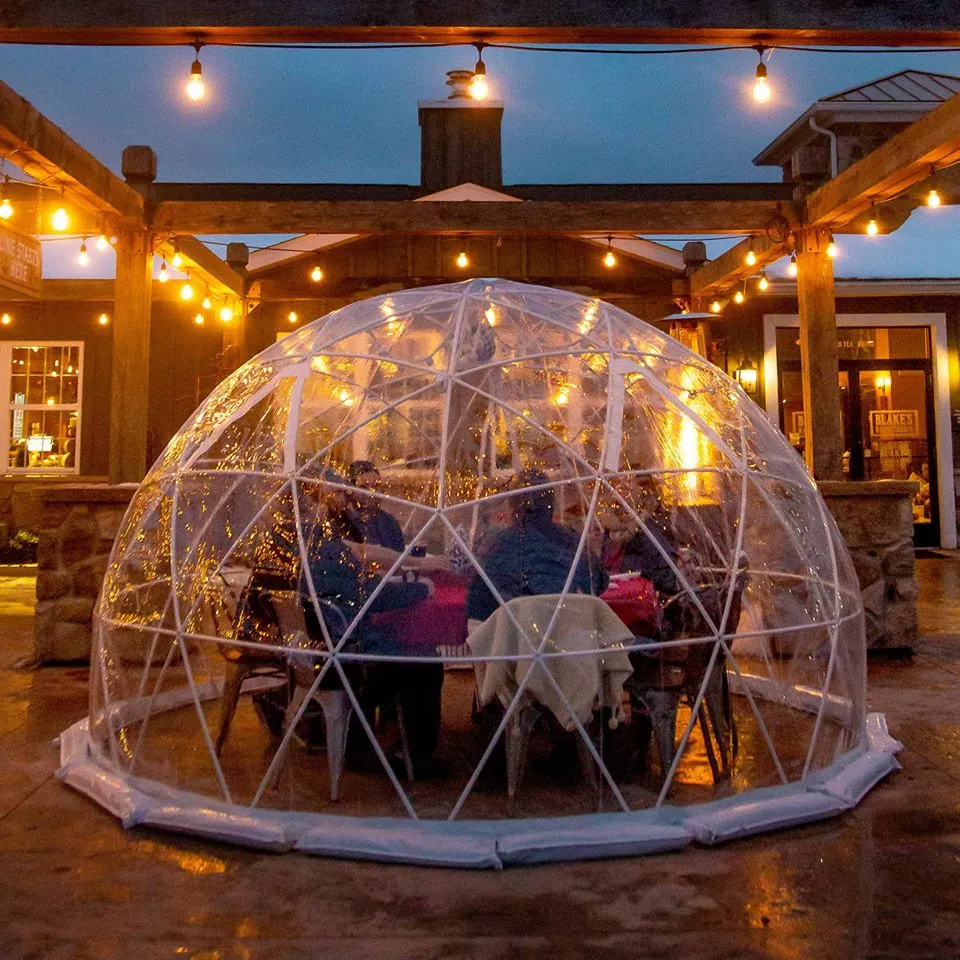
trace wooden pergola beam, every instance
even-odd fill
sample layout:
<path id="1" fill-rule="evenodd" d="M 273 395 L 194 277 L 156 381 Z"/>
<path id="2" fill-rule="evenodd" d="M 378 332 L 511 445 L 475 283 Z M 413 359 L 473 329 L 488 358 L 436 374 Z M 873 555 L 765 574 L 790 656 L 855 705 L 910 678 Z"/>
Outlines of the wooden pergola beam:
<path id="1" fill-rule="evenodd" d="M 177 249 L 186 262 L 188 271 L 192 278 L 203 283 L 214 296 L 234 296 L 243 297 L 245 293 L 246 279 L 220 258 L 198 239 L 192 236 L 179 236 L 160 243 L 156 249 L 157 253 L 170 261 Z"/>
<path id="2" fill-rule="evenodd" d="M 809 226 L 839 227 L 870 209 L 871 205 L 892 199 L 916 184 L 927 179 L 933 166 L 946 166 L 960 160 L 960 95 L 956 95 L 885 142 L 805 198 L 805 220 Z"/>
<path id="3" fill-rule="evenodd" d="M 628 4 L 615 0 L 565 0 L 547 4 L 533 0 L 477 0 L 469 5 L 449 0 L 423 0 L 414 4 L 385 0 L 342 0 L 336 3 L 318 3 L 314 0 L 271 0 L 226 4 L 219 0 L 167 0 L 161 6 L 150 0 L 105 4 L 98 0 L 72 0 L 67 10 L 62 0 L 33 0 L 29 3 L 6 3 L 0 37 L 5 42 L 96 44 L 186 44 L 194 40 L 246 42 L 436 42 L 477 39 L 595 43 L 768 43 L 856 45 L 957 45 L 960 32 L 945 21 L 939 6 L 922 0 L 878 0 L 868 5 L 856 0 L 837 0 L 829 4 L 798 4 L 790 0 L 718 0 L 710 4 L 678 4 L 670 0 Z"/>
<path id="4" fill-rule="evenodd" d="M 743 240 L 715 259 L 707 262 L 689 276 L 690 292 L 691 297 L 704 297 L 720 293 L 724 288 L 728 288 L 757 273 L 763 268 L 781 258 L 787 251 L 787 241 L 774 241 L 763 235 Z M 757 258 L 756 264 L 752 266 L 746 264 L 745 258 L 751 245 Z"/>
<path id="5" fill-rule="evenodd" d="M 35 179 L 46 183 L 53 194 L 63 188 L 69 202 L 91 213 L 136 224 L 142 221 L 145 202 L 141 196 L 7 85 L 0 82 L 0 153 L 11 158 L 11 162 Z"/>
<path id="6" fill-rule="evenodd" d="M 477 202 L 437 201 L 333 201 L 325 200 L 257 201 L 253 200 L 193 201 L 162 201 L 156 205 L 151 228 L 156 232 L 207 234 L 297 233 L 374 235 L 418 232 L 441 234 L 618 234 L 671 235 L 680 232 L 741 233 L 763 231 L 778 214 L 796 223 L 797 212 L 793 205 L 769 200 L 650 200 L 634 201 L 509 201 Z"/>

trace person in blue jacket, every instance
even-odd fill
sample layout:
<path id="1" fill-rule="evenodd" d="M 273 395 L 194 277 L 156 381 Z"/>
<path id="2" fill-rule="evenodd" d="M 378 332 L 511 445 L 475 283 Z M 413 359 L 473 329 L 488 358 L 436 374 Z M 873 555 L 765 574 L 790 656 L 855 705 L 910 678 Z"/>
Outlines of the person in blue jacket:
<path id="1" fill-rule="evenodd" d="M 553 521 L 554 497 L 552 488 L 524 490 L 538 487 L 549 482 L 545 474 L 539 470 L 529 469 L 518 473 L 513 484 L 522 491 L 512 498 L 512 524 L 493 538 L 485 555 L 481 559 L 482 568 L 505 602 L 519 596 L 551 594 L 562 592 L 578 549 L 580 534 Z M 585 545 L 577 563 L 569 592 L 599 594 L 608 586 L 608 576 L 600 561 L 590 555 Z M 499 603 L 479 574 L 470 585 L 467 600 L 468 619 L 484 620 L 496 611 Z"/>
<path id="2" fill-rule="evenodd" d="M 378 499 L 362 491 L 374 491 L 380 486 L 380 473 L 370 460 L 355 460 L 348 467 L 348 479 L 357 489 L 357 493 L 349 498 L 346 513 L 346 518 L 351 529 L 350 539 L 379 545 L 401 553 L 405 547 L 404 537 L 399 523 L 394 516 L 382 508 Z"/>

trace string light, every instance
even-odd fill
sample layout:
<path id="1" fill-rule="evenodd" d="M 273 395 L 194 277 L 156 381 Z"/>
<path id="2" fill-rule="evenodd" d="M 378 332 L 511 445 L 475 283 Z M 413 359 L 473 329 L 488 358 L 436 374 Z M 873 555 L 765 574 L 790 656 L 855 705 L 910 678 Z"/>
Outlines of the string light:
<path id="1" fill-rule="evenodd" d="M 193 299 L 194 295 L 194 291 L 192 286 L 189 282 L 185 282 L 180 289 L 180 296 L 182 300 L 189 301 Z"/>
<path id="2" fill-rule="evenodd" d="M 878 235 L 879 231 L 879 227 L 876 215 L 875 205 L 871 204 L 871 217 L 866 226 L 865 231 L 868 236 L 874 237 Z"/>
<path id="3" fill-rule="evenodd" d="M 313 282 L 318 283 L 322 281 L 324 276 L 322 269 L 318 266 L 314 266 L 310 272 L 310 278 Z"/>
<path id="4" fill-rule="evenodd" d="M 762 269 L 760 275 L 758 282 L 758 288 L 762 291 L 766 291 L 769 286 L 769 281 L 765 273 Z"/>
<path id="5" fill-rule="evenodd" d="M 205 85 L 202 78 L 202 66 L 199 59 L 200 51 L 202 44 L 196 41 L 193 45 L 196 52 L 196 57 L 191 65 L 190 73 L 190 77 L 185 89 L 188 98 L 195 102 L 201 100 L 205 94 Z"/>
<path id="6" fill-rule="evenodd" d="M 483 100 L 487 98 L 489 94 L 489 86 L 486 77 L 486 67 L 482 58 L 482 51 L 485 44 L 481 42 L 475 44 L 478 55 L 478 60 L 475 66 L 469 89 L 470 96 L 475 100 Z"/>
<path id="7" fill-rule="evenodd" d="M 198 326 L 204 326 L 204 318 L 203 313 L 199 312 L 194 315 L 194 323 Z"/>
<path id="8" fill-rule="evenodd" d="M 61 201 L 60 205 L 54 212 L 51 219 L 52 225 L 54 230 L 60 232 L 64 232 L 69 228 L 70 222 L 69 215 L 64 205 L 63 198 L 63 190 L 61 187 Z"/>
<path id="9" fill-rule="evenodd" d="M 609 269 L 613 269 L 617 264 L 617 258 L 612 249 L 612 237 L 608 236 L 607 241 L 607 248 L 602 260 L 603 266 Z"/>
<path id="10" fill-rule="evenodd" d="M 106 251 L 110 245 L 109 241 L 106 235 L 102 234 L 97 237 L 95 244 L 97 249 L 102 252 Z"/>
<path id="11" fill-rule="evenodd" d="M 745 300 L 745 293 L 741 290 L 737 290 L 734 294 L 733 300 L 738 304 L 742 304 Z"/>
<path id="12" fill-rule="evenodd" d="M 83 237 L 79 250 L 77 261 L 80 266 L 84 267 L 89 264 L 89 257 L 86 245 L 85 239 Z"/>
<path id="13" fill-rule="evenodd" d="M 106 326 L 109 322 L 109 316 L 105 313 L 101 313 L 98 318 L 98 323 L 102 326 Z"/>
<path id="14" fill-rule="evenodd" d="M 718 315 L 721 311 L 721 305 L 718 300 L 714 300 L 710 303 L 709 308 L 710 312 Z"/>
<path id="15" fill-rule="evenodd" d="M 229 323 L 233 318 L 233 310 L 229 306 L 225 306 L 220 309 L 219 316 L 220 320 L 225 323 Z"/>
<path id="16" fill-rule="evenodd" d="M 838 248 L 833 238 L 832 234 L 828 234 L 828 242 L 825 251 L 828 257 L 835 259 L 838 253 Z"/>
<path id="17" fill-rule="evenodd" d="M 296 324 L 299 318 L 297 313 L 294 311 L 290 311 L 288 315 L 288 321 L 292 324 Z"/>
<path id="18" fill-rule="evenodd" d="M 798 270 L 796 254 L 791 254 L 791 255 L 787 270 L 788 274 L 791 278 L 796 278 L 798 274 Z"/>
<path id="19" fill-rule="evenodd" d="M 763 61 L 763 54 L 765 49 L 762 44 L 758 44 L 755 48 L 760 56 L 760 62 L 757 66 L 753 88 L 753 97 L 756 102 L 760 103 L 764 103 L 768 102 L 771 96 L 771 89 L 768 82 L 768 73 L 767 68 Z"/>
<path id="20" fill-rule="evenodd" d="M 158 281 L 161 283 L 165 283 L 169 280 L 169 275 L 165 259 L 163 259 L 161 263 L 160 269 L 158 273 Z"/>
<path id="21" fill-rule="evenodd" d="M 926 197 L 926 205 L 931 208 L 938 208 L 941 204 L 942 200 L 940 195 L 936 188 L 935 179 Z M 931 178 L 935 178 L 936 166 L 931 166 Z M 2 211 L 0 211 L 0 215 L 2 215 Z"/>
<path id="22" fill-rule="evenodd" d="M 174 268 L 179 270 L 183 265 L 184 260 L 179 250 L 178 244 L 174 244 L 174 253 L 170 263 Z"/>
<path id="23" fill-rule="evenodd" d="M 461 269 L 465 269 L 469 266 L 470 262 L 468 255 L 465 250 L 461 250 L 458 254 L 455 261 L 457 267 Z"/>
<path id="24" fill-rule="evenodd" d="M 12 316 L 8 313 L 3 313 L 0 317 L 0 324 L 7 326 L 12 322 Z"/>
<path id="25" fill-rule="evenodd" d="M 12 217 L 14 210 L 7 194 L 9 181 L 9 176 L 4 175 L 2 197 L 0 197 L 0 219 L 6 221 Z"/>
<path id="26" fill-rule="evenodd" d="M 209 292 L 207 292 L 202 302 L 202 308 L 205 310 L 210 310 L 212 307 L 212 303 L 209 296 Z"/>
<path id="27" fill-rule="evenodd" d="M 753 244 L 753 240 L 751 239 L 745 258 L 746 265 L 752 267 L 756 265 L 757 261 L 757 256 L 754 250 Z"/>

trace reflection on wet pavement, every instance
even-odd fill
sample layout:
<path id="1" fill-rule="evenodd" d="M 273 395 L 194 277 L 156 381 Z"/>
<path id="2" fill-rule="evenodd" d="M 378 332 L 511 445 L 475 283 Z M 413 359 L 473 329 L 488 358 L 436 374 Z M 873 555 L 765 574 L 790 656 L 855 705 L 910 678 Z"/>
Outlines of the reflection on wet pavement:
<path id="1" fill-rule="evenodd" d="M 141 830 L 125 832 L 104 811 L 55 781 L 54 736 L 87 709 L 85 668 L 10 669 L 31 650 L 31 582 L 0 580 L 0 781 L 0 919 L 0 958 L 28 958 L 257 958 L 484 957 L 537 958 L 552 956 L 747 958 L 952 958 L 960 955 L 960 671 L 960 575 L 955 559 L 920 560 L 922 638 L 911 661 L 870 663 L 870 708 L 885 711 L 893 734 L 904 741 L 903 770 L 876 789 L 857 810 L 837 820 L 706 850 L 695 847 L 677 855 L 510 870 L 502 874 L 419 869 L 265 854 Z"/>

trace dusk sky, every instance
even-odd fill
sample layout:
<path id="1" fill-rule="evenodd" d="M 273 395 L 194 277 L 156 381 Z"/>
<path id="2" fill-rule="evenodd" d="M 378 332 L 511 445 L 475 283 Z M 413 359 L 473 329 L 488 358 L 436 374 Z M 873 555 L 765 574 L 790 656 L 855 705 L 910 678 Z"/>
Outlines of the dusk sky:
<path id="1" fill-rule="evenodd" d="M 420 174 L 416 100 L 445 98 L 445 70 L 473 66 L 473 48 L 372 51 L 275 50 L 209 47 L 201 51 L 208 96 L 200 105 L 188 102 L 182 92 L 194 54 L 191 48 L 6 47 L 0 77 L 117 173 L 124 145 L 149 144 L 157 151 L 161 181 L 268 181 L 416 183 Z M 749 96 L 757 54 L 747 51 L 626 57 L 492 50 L 485 51 L 493 97 L 504 100 L 503 145 L 505 182 L 608 182 L 749 181 L 779 179 L 779 169 L 753 167 L 752 158 L 817 98 L 908 68 L 960 75 L 960 54 L 827 54 L 774 51 L 769 62 L 772 102 L 759 108 Z M 960 276 L 960 207 L 917 211 L 894 236 L 876 239 L 843 237 L 837 276 Z M 45 276 L 77 275 L 75 241 L 45 243 Z M 97 253 L 84 276 L 113 276 L 111 256 Z M 727 244 L 714 241 L 707 248 L 715 257 Z M 248 242 L 263 244 L 279 238 L 259 237 Z"/>

